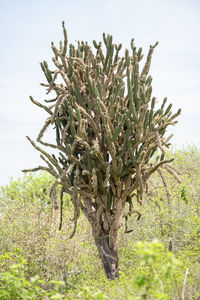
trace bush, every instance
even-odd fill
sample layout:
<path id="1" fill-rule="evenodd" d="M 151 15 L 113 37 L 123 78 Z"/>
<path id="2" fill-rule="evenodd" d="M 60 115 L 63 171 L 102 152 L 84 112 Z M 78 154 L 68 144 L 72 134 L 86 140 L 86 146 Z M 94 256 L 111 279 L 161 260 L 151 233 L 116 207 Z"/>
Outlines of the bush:
<path id="1" fill-rule="evenodd" d="M 174 166 L 180 170 L 182 183 L 178 184 L 167 176 L 167 183 L 171 192 L 169 196 L 156 175 L 151 181 L 148 193 L 144 200 L 143 213 L 139 221 L 137 212 L 130 218 L 127 225 L 129 233 L 125 234 L 122 228 L 120 232 L 120 253 L 121 261 L 120 278 L 114 282 L 109 282 L 104 276 L 92 238 L 90 229 L 83 215 L 81 215 L 77 229 L 77 234 L 73 239 L 69 239 L 73 229 L 73 211 L 68 196 L 64 198 L 63 221 L 62 231 L 58 231 L 60 219 L 60 209 L 53 211 L 49 202 L 49 189 L 53 179 L 45 173 L 40 173 L 36 176 L 28 176 L 18 180 L 12 180 L 8 186 L 1 188 L 0 201 L 0 299 L 57 299 L 105 299 L 164 299 L 181 299 L 182 295 L 189 300 L 200 298 L 200 261 L 199 257 L 200 247 L 200 185 L 200 152 L 195 146 L 184 150 L 175 150 L 169 155 L 175 157 Z M 134 201 L 134 210 L 140 212 L 140 207 Z"/>
<path id="2" fill-rule="evenodd" d="M 0 299 L 4 300 L 21 299 L 27 300 L 28 299 L 44 299 L 44 297 L 47 299 L 63 299 L 63 295 L 58 293 L 59 286 L 65 284 L 62 282 L 52 282 L 56 288 L 48 292 L 40 287 L 43 282 L 38 276 L 33 277 L 27 280 L 25 276 L 25 269 L 27 264 L 26 260 L 22 257 L 15 254 L 13 255 L 18 262 L 9 266 L 8 270 L 0 273 Z M 5 261 L 12 256 L 12 253 L 8 253 L 1 257 L 1 264 L 5 258 Z"/>

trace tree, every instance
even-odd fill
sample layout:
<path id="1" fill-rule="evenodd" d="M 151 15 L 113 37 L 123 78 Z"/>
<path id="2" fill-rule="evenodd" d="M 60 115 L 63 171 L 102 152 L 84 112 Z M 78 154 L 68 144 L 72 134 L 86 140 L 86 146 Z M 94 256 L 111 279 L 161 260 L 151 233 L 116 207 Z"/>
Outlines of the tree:
<path id="1" fill-rule="evenodd" d="M 57 70 L 50 70 L 46 61 L 40 64 L 48 83 L 41 85 L 47 88 L 47 94 L 55 91 L 56 97 L 45 102 L 52 102 L 49 106 L 41 104 L 30 97 L 32 102 L 46 111 L 49 115 L 36 141 L 45 146 L 58 150 L 57 156 L 49 154 L 27 137 L 33 146 L 39 151 L 47 166 L 27 170 L 23 172 L 45 170 L 54 176 L 56 180 L 51 189 L 50 194 L 54 202 L 54 207 L 58 208 L 56 193 L 57 184 L 62 186 L 61 201 L 64 193 L 70 194 L 74 209 L 74 229 L 71 238 L 75 232 L 78 218 L 81 210 L 90 223 L 95 243 L 106 274 L 109 279 L 115 279 L 118 275 L 118 231 L 122 224 L 122 217 L 126 220 L 134 212 L 133 203 L 135 199 L 141 204 L 149 177 L 156 171 L 163 177 L 161 170 L 165 169 L 176 178 L 176 172 L 169 164 L 173 159 L 165 159 L 165 150 L 169 145 L 170 135 L 167 139 L 164 135 L 168 126 L 177 123 L 175 119 L 182 111 L 172 114 L 172 103 L 166 107 L 167 97 L 163 101 L 161 107 L 155 108 L 157 104 L 156 98 L 152 96 L 152 77 L 148 75 L 153 51 L 158 43 L 150 47 L 144 66 L 140 72 L 139 63 L 143 59 L 142 48 L 137 49 L 132 38 L 131 43 L 131 54 L 126 48 L 124 56 L 118 56 L 122 46 L 114 44 L 112 36 L 103 34 L 103 39 L 106 50 L 104 55 L 102 43 L 93 41 L 94 47 L 89 46 L 87 42 L 78 42 L 77 48 L 71 43 L 67 54 L 68 41 L 66 29 L 63 21 L 64 42 L 60 42 L 59 50 L 52 42 L 52 49 L 54 53 L 53 62 Z M 42 137 L 49 125 L 54 125 L 56 133 L 56 144 L 51 144 L 43 141 Z M 158 152 L 157 159 L 151 159 L 156 151 Z M 125 210 L 128 204 L 128 211 Z"/>

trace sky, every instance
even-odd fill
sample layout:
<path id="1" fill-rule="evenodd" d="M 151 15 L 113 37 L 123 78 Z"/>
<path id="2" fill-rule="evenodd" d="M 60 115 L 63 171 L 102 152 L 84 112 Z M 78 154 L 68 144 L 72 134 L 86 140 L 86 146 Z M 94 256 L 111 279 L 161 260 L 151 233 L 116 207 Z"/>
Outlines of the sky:
<path id="1" fill-rule="evenodd" d="M 169 103 L 172 103 L 175 111 L 180 107 L 183 111 L 176 126 L 171 129 L 174 134 L 172 142 L 177 148 L 190 144 L 200 145 L 200 46 L 200 0 L 122 0 L 73 0 L 25 0 L 0 0 L 0 36 L 1 40 L 0 51 L 0 179 L 0 185 L 6 185 L 11 177 L 16 178 L 22 175 L 22 169 L 35 167 L 42 164 L 39 154 L 30 144 L 24 136 L 29 135 L 34 141 L 47 116 L 46 113 L 31 103 L 28 96 L 32 95 L 37 101 L 42 102 L 46 97 L 46 91 L 40 84 L 44 79 L 39 62 L 46 60 L 51 66 L 51 59 L 53 55 L 51 49 L 51 41 L 58 45 L 63 38 L 61 24 L 64 19 L 67 29 L 69 42 L 74 44 L 79 40 L 88 41 L 91 45 L 93 39 L 102 41 L 102 33 L 112 34 L 115 43 L 122 43 L 124 47 L 130 48 L 130 41 L 134 37 L 136 46 L 143 48 L 143 53 L 147 54 L 150 45 L 159 40 L 159 44 L 154 51 L 150 73 L 153 77 L 153 93 L 160 102 L 167 96 Z"/>

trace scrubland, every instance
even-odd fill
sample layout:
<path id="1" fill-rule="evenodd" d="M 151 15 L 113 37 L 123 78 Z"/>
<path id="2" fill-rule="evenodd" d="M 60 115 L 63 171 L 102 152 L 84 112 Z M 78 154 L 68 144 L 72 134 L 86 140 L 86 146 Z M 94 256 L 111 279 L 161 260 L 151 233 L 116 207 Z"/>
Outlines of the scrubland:
<path id="1" fill-rule="evenodd" d="M 119 236 L 120 250 L 120 278 L 114 281 L 108 281 L 103 272 L 92 237 L 89 225 L 83 215 L 79 218 L 76 235 L 72 239 L 68 239 L 73 231 L 73 210 L 68 194 L 64 198 L 62 230 L 58 230 L 60 222 L 60 210 L 53 211 L 49 197 L 49 193 L 53 180 L 50 176 L 42 172 L 35 175 L 29 175 L 17 180 L 12 179 L 7 186 L 1 187 L 0 198 L 0 299 L 94 299 L 161 299 L 200 299 L 200 152 L 197 146 L 188 146 L 180 150 L 172 149 L 167 155 L 174 158 L 173 166 L 180 172 L 181 183 L 176 182 L 167 172 L 165 176 L 169 190 L 165 188 L 157 174 L 153 175 L 149 182 L 149 188 L 141 206 L 134 201 L 134 209 L 142 214 L 139 220 L 137 212 L 128 219 L 128 233 L 125 233 L 125 227 L 121 228 Z"/>

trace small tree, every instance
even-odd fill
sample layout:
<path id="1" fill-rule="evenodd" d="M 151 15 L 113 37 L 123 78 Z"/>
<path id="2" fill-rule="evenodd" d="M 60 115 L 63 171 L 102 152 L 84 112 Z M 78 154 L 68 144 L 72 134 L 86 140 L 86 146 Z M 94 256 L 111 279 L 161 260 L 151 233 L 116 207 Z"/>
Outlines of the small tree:
<path id="1" fill-rule="evenodd" d="M 46 61 L 40 64 L 48 83 L 41 85 L 47 88 L 47 94 L 54 91 L 56 95 L 55 99 L 44 101 L 53 103 L 49 106 L 43 105 L 30 97 L 32 102 L 47 111 L 48 117 L 36 140 L 43 145 L 59 151 L 57 156 L 49 154 L 39 147 L 27 136 L 32 145 L 39 151 L 47 166 L 27 170 L 23 172 L 30 172 L 40 170 L 45 170 L 54 176 L 56 180 L 51 189 L 50 194 L 54 202 L 54 207 L 58 208 L 56 196 L 56 185 L 62 185 L 61 200 L 64 192 L 70 194 L 74 209 L 74 229 L 71 238 L 75 232 L 78 218 L 81 210 L 90 223 L 95 243 L 107 277 L 114 280 L 118 275 L 118 231 L 122 224 L 122 217 L 126 220 L 133 212 L 133 201 L 136 197 L 137 202 L 141 204 L 148 178 L 157 170 L 162 177 L 161 169 L 163 168 L 176 177 L 175 171 L 169 164 L 173 159 L 165 160 L 165 148 L 169 147 L 170 135 L 167 139 L 164 135 L 168 126 L 176 124 L 175 118 L 180 114 L 181 110 L 172 115 L 172 104 L 166 105 L 167 97 L 163 101 L 161 107 L 155 108 L 157 103 L 156 98 L 152 96 L 152 77 L 148 75 L 153 51 L 158 43 L 150 47 L 148 55 L 141 72 L 139 68 L 139 62 L 143 59 L 142 48 L 137 49 L 132 38 L 131 45 L 131 54 L 126 48 L 124 56 L 119 56 L 122 45 L 113 44 L 113 36 L 102 34 L 106 50 L 104 55 L 101 42 L 93 41 L 94 49 L 85 42 L 78 42 L 77 48 L 71 43 L 67 54 L 68 41 L 66 30 L 63 21 L 64 43 L 60 42 L 59 50 L 52 42 L 52 49 L 54 53 L 53 62 L 57 70 L 50 70 Z M 49 125 L 54 125 L 56 133 L 56 143 L 52 144 L 42 141 L 43 134 Z M 160 153 L 156 159 L 151 160 L 156 150 Z M 129 212 L 124 211 L 127 203 Z M 58 82 L 59 76 L 62 81 Z"/>

